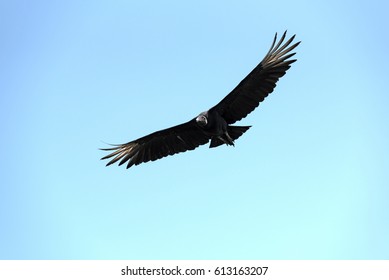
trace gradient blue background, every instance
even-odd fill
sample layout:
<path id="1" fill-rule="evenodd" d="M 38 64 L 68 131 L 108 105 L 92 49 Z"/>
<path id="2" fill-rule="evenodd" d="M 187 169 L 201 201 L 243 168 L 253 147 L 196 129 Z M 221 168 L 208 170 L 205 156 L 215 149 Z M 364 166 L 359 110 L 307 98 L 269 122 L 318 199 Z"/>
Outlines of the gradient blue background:
<path id="1" fill-rule="evenodd" d="M 388 4 L 381 1 L 197 1 L 0 1 L 0 90 L 1 118 L 0 259 L 389 259 L 389 126 L 388 67 L 389 63 Z M 261 60 L 270 46 L 275 32 L 281 33 L 286 29 L 303 41 L 296 51 L 298 60 L 278 84 L 274 93 L 240 124 L 253 126 L 236 144 L 236 148 L 224 147 L 210 150 L 206 147 L 129 169 L 113 166 L 106 168 L 99 158 L 106 154 L 98 149 L 109 143 L 127 142 L 154 131 L 186 121 L 217 103 Z"/>

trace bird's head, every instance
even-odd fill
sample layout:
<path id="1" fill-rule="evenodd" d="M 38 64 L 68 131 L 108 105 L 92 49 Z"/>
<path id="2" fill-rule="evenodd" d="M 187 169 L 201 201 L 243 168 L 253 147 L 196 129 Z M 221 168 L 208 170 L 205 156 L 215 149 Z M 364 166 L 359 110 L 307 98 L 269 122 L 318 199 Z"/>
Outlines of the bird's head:
<path id="1" fill-rule="evenodd" d="M 206 126 L 208 122 L 207 118 L 204 114 L 200 114 L 196 119 L 197 124 L 201 127 L 202 127 Z"/>

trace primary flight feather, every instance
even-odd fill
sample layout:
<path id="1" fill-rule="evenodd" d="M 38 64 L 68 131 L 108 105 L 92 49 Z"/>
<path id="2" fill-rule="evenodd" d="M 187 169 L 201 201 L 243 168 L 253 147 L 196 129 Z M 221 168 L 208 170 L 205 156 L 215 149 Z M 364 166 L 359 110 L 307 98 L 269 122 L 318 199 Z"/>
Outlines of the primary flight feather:
<path id="1" fill-rule="evenodd" d="M 211 139 L 210 148 L 224 144 L 229 145 L 234 145 L 234 141 L 250 128 L 250 126 L 232 126 L 235 122 L 244 118 L 258 106 L 274 89 L 279 78 L 283 76 L 296 59 L 289 59 L 296 54 L 290 52 L 298 46 L 300 42 L 292 44 L 295 35 L 285 42 L 286 31 L 277 43 L 277 33 L 270 48 L 270 49 L 263 59 L 230 93 L 215 106 L 187 122 L 167 129 L 161 130 L 127 143 L 119 145 L 113 145 L 113 147 L 101 150 L 112 152 L 101 159 L 110 159 L 107 166 L 117 162 L 121 165 L 127 162 L 127 168 L 146 162 L 156 160 L 170 155 L 195 149 L 199 146 L 208 143 Z"/>

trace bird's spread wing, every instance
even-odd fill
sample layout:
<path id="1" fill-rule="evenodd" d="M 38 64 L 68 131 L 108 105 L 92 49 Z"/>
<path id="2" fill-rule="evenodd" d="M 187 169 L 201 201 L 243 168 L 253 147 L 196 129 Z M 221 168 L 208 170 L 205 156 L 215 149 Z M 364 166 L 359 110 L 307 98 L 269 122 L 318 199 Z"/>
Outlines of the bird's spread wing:
<path id="1" fill-rule="evenodd" d="M 289 53 L 301 42 L 298 42 L 292 45 L 291 44 L 295 36 L 293 36 L 283 44 L 286 36 L 286 31 L 277 44 L 277 34 L 276 34 L 272 45 L 269 51 L 257 67 L 256 67 L 220 102 L 210 110 L 218 110 L 220 114 L 224 117 L 228 124 L 232 124 L 240 120 L 245 117 L 257 107 L 274 89 L 279 78 L 283 76 L 290 67 L 292 63 L 296 61 L 296 59 L 289 59 L 296 53 Z"/>
<path id="2" fill-rule="evenodd" d="M 204 134 L 197 125 L 194 118 L 191 121 L 166 129 L 158 131 L 128 143 L 119 145 L 114 145 L 115 147 L 104 149 L 101 150 L 113 152 L 102 158 L 102 160 L 112 158 L 107 164 L 107 166 L 112 164 L 120 160 L 119 165 L 121 165 L 127 162 L 127 168 L 144 162 L 153 161 L 174 154 L 194 149 L 201 145 L 205 144 L 209 141 L 209 137 Z"/>

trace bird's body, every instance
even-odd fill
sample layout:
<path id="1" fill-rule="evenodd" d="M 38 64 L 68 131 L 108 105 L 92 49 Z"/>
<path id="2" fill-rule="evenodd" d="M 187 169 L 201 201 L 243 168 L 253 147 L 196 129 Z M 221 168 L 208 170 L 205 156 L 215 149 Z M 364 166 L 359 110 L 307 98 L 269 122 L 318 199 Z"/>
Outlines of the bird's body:
<path id="1" fill-rule="evenodd" d="M 212 138 L 212 137 L 216 137 L 224 135 L 227 131 L 227 123 L 217 112 L 213 110 L 208 110 L 210 111 L 203 112 L 196 118 L 196 122 L 205 134 Z"/>
<path id="2" fill-rule="evenodd" d="M 212 109 L 208 111 L 202 112 L 196 119 L 196 123 L 201 129 L 204 134 L 210 137 L 211 141 L 210 148 L 216 147 L 222 144 L 230 145 L 234 145 L 234 141 L 246 131 L 251 127 L 249 126 L 242 127 L 240 126 L 230 126 L 217 110 Z"/>
<path id="3" fill-rule="evenodd" d="M 101 159 L 113 158 L 107 163 L 107 166 L 120 160 L 119 165 L 127 162 L 127 168 L 145 162 L 156 160 L 164 157 L 196 148 L 211 141 L 210 148 L 216 147 L 223 144 L 230 145 L 234 145 L 234 141 L 250 128 L 250 126 L 232 126 L 235 122 L 240 120 L 245 117 L 251 112 L 263 101 L 266 96 L 272 92 L 279 78 L 283 76 L 295 59 L 287 60 L 296 53 L 290 53 L 300 42 L 294 44 L 289 47 L 295 36 L 292 36 L 288 41 L 281 45 L 285 38 L 286 31 L 276 45 L 277 33 L 269 51 L 262 61 L 229 94 L 216 105 L 207 111 L 201 113 L 195 118 L 185 123 L 166 129 L 158 131 L 133 141 L 103 150 L 112 151 L 110 154 Z"/>

